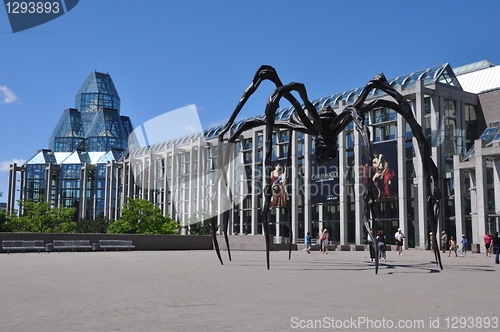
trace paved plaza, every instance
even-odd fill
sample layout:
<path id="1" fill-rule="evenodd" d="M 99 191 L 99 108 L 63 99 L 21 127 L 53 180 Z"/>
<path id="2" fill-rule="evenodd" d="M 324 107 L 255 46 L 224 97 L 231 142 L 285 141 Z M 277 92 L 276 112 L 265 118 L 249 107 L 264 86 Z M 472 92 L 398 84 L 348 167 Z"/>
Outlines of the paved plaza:
<path id="1" fill-rule="evenodd" d="M 293 252 L 292 259 L 288 261 L 288 252 L 271 252 L 271 270 L 265 268 L 265 251 L 234 251 L 232 263 L 227 260 L 227 252 L 222 252 L 225 264 L 221 266 L 214 251 L 153 251 L 18 253 L 0 254 L 1 306 L 0 313 L 1 331 L 270 331 L 323 330 L 364 331 L 401 329 L 419 331 L 436 331 L 455 330 L 468 331 L 485 330 L 498 331 L 500 326 L 497 296 L 500 266 L 483 254 L 469 254 L 464 258 L 443 256 L 444 271 L 440 270 L 433 261 L 433 254 L 428 251 L 407 250 L 402 257 L 388 251 L 388 262 L 382 264 L 376 276 L 368 252 L 332 252 L 328 254 Z"/>

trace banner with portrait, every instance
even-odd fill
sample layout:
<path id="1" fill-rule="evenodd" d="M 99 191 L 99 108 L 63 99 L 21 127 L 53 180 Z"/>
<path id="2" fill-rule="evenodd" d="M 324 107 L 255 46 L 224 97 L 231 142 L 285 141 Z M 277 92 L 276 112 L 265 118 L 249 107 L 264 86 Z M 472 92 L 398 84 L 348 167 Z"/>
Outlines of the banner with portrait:
<path id="1" fill-rule="evenodd" d="M 287 201 L 287 197 L 286 188 L 287 182 L 286 178 L 288 175 L 286 171 L 286 159 L 281 159 L 279 160 L 275 160 L 272 164 L 271 178 L 271 182 L 272 196 L 270 204 L 271 207 L 286 207 Z"/>
<path id="2" fill-rule="evenodd" d="M 374 195 L 376 199 L 388 199 L 398 197 L 397 172 L 398 167 L 397 162 L 397 141 L 389 141 L 387 142 L 373 144 L 372 149 L 372 160 L 368 161 L 364 160 L 363 179 L 365 186 L 368 182 L 368 176 L 370 176 L 373 182 Z M 371 166 L 371 170 L 367 168 Z"/>

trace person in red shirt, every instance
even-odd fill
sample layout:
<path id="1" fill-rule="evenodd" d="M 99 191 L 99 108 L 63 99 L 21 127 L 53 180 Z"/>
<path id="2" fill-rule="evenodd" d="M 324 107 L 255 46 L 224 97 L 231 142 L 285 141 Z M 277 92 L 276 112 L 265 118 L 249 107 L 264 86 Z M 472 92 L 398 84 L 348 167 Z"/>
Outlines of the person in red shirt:
<path id="1" fill-rule="evenodd" d="M 486 232 L 484 236 L 484 243 L 486 251 L 486 257 L 491 257 L 491 236 Z"/>

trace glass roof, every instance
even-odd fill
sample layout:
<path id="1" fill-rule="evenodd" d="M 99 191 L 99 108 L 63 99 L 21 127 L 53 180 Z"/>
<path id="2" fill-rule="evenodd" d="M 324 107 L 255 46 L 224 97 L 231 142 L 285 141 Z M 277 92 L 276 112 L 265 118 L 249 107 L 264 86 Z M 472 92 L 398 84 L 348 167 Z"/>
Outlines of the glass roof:
<path id="1" fill-rule="evenodd" d="M 489 146 L 495 142 L 500 142 L 500 125 L 496 127 L 490 127 L 486 128 L 480 137 L 481 140 L 485 141 L 485 146 Z M 464 161 L 465 160 L 471 156 L 475 155 L 475 145 L 474 145 L 465 153 L 464 157 Z"/>
<path id="2" fill-rule="evenodd" d="M 483 60 L 481 61 L 462 66 L 453 69 L 455 75 L 459 75 L 475 71 L 482 69 L 493 67 L 495 66 L 494 64 L 487 60 Z"/>
<path id="3" fill-rule="evenodd" d="M 481 136 L 480 139 L 486 141 L 488 141 L 498 129 L 497 127 L 492 127 L 485 129 L 485 130 Z"/>
<path id="4" fill-rule="evenodd" d="M 64 160 L 60 163 L 63 164 L 73 164 L 90 163 L 90 159 L 87 153 L 83 151 L 75 151 Z"/>
<path id="5" fill-rule="evenodd" d="M 49 150 L 39 150 L 33 157 L 28 160 L 25 164 L 39 164 L 56 163 L 56 159 L 53 153 Z"/>
<path id="6" fill-rule="evenodd" d="M 121 116 L 119 111 L 120 105 L 120 99 L 110 75 L 93 71 L 87 77 L 76 95 L 75 108 L 67 109 L 62 115 L 49 140 L 49 150 L 56 152 L 72 152 L 78 149 L 90 152 L 105 152 L 109 150 L 125 150 L 128 146 L 128 137 L 134 129 L 129 117 Z"/>
<path id="7" fill-rule="evenodd" d="M 75 108 L 83 112 L 88 112 L 86 111 L 94 112 L 104 108 L 109 108 L 119 110 L 120 108 L 120 99 L 110 75 L 94 71 L 88 75 L 78 92 L 75 98 Z"/>
<path id="8" fill-rule="evenodd" d="M 437 82 L 453 86 L 460 87 L 453 71 L 449 64 L 444 64 L 397 77 L 388 80 L 393 87 L 401 86 L 405 89 L 415 86 L 417 80 L 423 80 L 424 85 Z M 348 103 L 354 102 L 364 89 L 364 87 L 360 87 L 356 89 L 351 89 L 343 92 L 310 101 L 318 111 L 325 106 L 338 107 L 342 100 Z M 150 148 L 156 151 L 162 150 L 172 145 L 184 144 L 195 139 L 200 137 L 199 132 L 188 137 L 183 137 L 156 144 Z M 294 110 L 293 105 L 276 110 L 276 121 L 289 119 Z M 224 126 L 220 126 L 207 129 L 202 132 L 204 139 L 211 139 L 217 137 Z M 251 118 L 236 121 L 231 128 L 231 132 L 235 131 L 245 122 L 252 119 L 265 119 L 265 115 L 262 114 Z M 382 90 L 374 90 L 369 94 L 368 98 L 373 98 L 385 94 Z M 133 155 L 139 155 L 150 149 L 148 146 L 133 150 Z"/>
<path id="9" fill-rule="evenodd" d="M 120 151 L 113 150 L 105 153 L 100 152 L 99 154 L 101 154 L 100 158 L 95 162 L 92 163 L 105 163 L 109 161 L 118 161 L 121 156 L 122 152 Z M 90 156 L 93 153 L 89 153 Z"/>

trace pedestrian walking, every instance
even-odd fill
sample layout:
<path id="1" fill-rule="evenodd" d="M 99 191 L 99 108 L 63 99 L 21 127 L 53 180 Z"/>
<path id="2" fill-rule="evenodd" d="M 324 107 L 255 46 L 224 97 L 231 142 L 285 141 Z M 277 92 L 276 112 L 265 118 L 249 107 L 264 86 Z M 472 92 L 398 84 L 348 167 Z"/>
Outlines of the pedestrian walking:
<path id="1" fill-rule="evenodd" d="M 445 253 L 447 248 L 446 247 L 448 242 L 447 235 L 445 231 L 442 231 L 441 234 L 441 249 L 443 253 Z"/>
<path id="2" fill-rule="evenodd" d="M 468 240 L 465 235 L 464 233 L 462 236 L 461 245 L 462 243 L 462 252 L 461 257 L 465 257 L 467 252 L 468 246 Z"/>
<path id="3" fill-rule="evenodd" d="M 311 232 L 307 232 L 306 239 L 306 250 L 309 255 L 311 253 L 312 241 L 312 237 L 310 233 Z"/>
<path id="4" fill-rule="evenodd" d="M 379 230 L 377 233 L 376 239 L 379 253 L 379 259 L 383 259 L 385 263 L 386 259 L 386 237 L 383 230 Z"/>
<path id="5" fill-rule="evenodd" d="M 452 250 L 453 250 L 455 254 L 456 257 L 458 257 L 457 253 L 456 242 L 453 235 L 452 237 L 451 235 L 449 242 L 449 252 L 448 256 L 449 258 Z"/>
<path id="6" fill-rule="evenodd" d="M 486 253 L 486 257 L 492 256 L 491 255 L 491 249 L 492 251 L 491 244 L 492 238 L 487 231 L 484 236 L 484 242 Z"/>
<path id="7" fill-rule="evenodd" d="M 323 231 L 321 238 L 322 252 L 322 253 L 327 254 L 328 254 L 329 236 L 328 230 L 325 228 Z"/>
<path id="8" fill-rule="evenodd" d="M 396 251 L 398 251 L 398 255 L 403 255 L 402 251 L 403 249 L 403 240 L 405 237 L 404 232 L 403 234 L 401 228 L 398 228 L 398 230 L 395 234 L 396 244 Z"/>
<path id="9" fill-rule="evenodd" d="M 429 243 L 431 252 L 434 253 L 434 239 L 433 232 L 430 232 L 429 235 Z"/>
<path id="10" fill-rule="evenodd" d="M 497 232 L 493 235 L 492 240 L 492 245 L 493 251 L 495 254 L 495 262 L 496 264 L 500 264 L 499 260 L 500 250 L 500 240 L 499 233 Z"/>
<path id="11" fill-rule="evenodd" d="M 370 233 L 367 234 L 367 241 L 369 246 L 370 254 L 370 261 L 374 261 L 375 259 L 375 250 L 373 244 L 373 240 L 371 235 L 372 231 L 372 228 L 370 228 Z"/>

